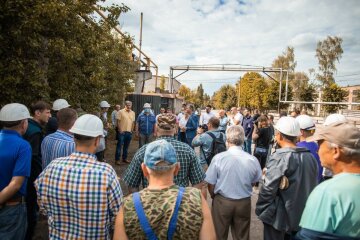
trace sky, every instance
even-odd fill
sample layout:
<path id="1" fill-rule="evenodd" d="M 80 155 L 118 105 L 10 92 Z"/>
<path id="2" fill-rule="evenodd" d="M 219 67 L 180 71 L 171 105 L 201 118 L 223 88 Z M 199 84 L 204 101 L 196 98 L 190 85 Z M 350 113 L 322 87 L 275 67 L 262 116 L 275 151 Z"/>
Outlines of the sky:
<path id="1" fill-rule="evenodd" d="M 270 67 L 273 60 L 289 46 L 295 47 L 296 71 L 308 72 L 310 68 L 318 69 L 318 62 L 315 56 L 317 42 L 323 40 L 328 36 L 339 36 L 344 40 L 342 45 L 344 52 L 337 66 L 336 81 L 343 86 L 360 84 L 360 1 L 354 0 L 211 0 L 107 0 L 106 5 L 123 3 L 132 9 L 127 13 L 122 14 L 119 20 L 121 30 L 128 33 L 135 39 L 135 43 L 139 46 L 140 26 L 140 13 L 143 12 L 143 36 L 142 49 L 159 66 L 159 75 L 169 76 L 169 66 L 185 65 L 236 64 Z M 206 93 L 211 95 L 225 83 L 233 84 L 244 72 L 198 72 L 190 71 L 179 77 L 180 82 L 191 88 L 196 88 L 202 82 Z"/>

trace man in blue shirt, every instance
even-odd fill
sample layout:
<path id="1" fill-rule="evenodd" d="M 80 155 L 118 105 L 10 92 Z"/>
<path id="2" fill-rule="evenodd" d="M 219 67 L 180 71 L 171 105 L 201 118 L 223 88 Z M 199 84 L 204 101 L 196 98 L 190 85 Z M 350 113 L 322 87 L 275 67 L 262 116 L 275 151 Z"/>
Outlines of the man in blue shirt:
<path id="1" fill-rule="evenodd" d="M 75 151 L 75 144 L 73 136 L 69 131 L 73 125 L 77 118 L 77 112 L 73 109 L 69 108 L 65 108 L 60 110 L 57 114 L 58 120 L 58 129 L 56 132 L 49 135 L 45 137 L 41 144 L 42 160 L 42 166 L 44 170 L 48 164 L 49 165 L 51 161 L 55 159 L 60 157 L 64 157 L 68 156 Z"/>
<path id="2" fill-rule="evenodd" d="M 295 145 L 298 147 L 302 147 L 307 149 L 312 153 L 316 160 L 318 164 L 318 182 L 320 183 L 322 179 L 323 168 L 320 161 L 318 153 L 318 146 L 316 142 L 308 142 L 307 143 L 306 138 L 313 136 L 313 135 L 315 131 L 315 124 L 311 117 L 307 115 L 298 115 L 300 116 L 296 117 L 296 121 L 299 123 L 301 135 L 300 136 L 300 141 Z"/>
<path id="3" fill-rule="evenodd" d="M 26 232 L 26 206 L 24 202 L 24 198 L 26 195 L 26 190 L 27 180 L 30 175 L 31 153 L 31 149 L 30 144 L 21 137 L 26 131 L 28 127 L 28 119 L 30 116 L 29 111 L 24 105 L 16 103 L 4 105 L 0 112 L 0 120 L 3 126 L 3 130 L 0 131 L 0 157 L 1 161 L 0 174 L 0 239 L 24 239 Z"/>
<path id="4" fill-rule="evenodd" d="M 187 121 L 186 126 L 181 129 L 184 131 L 185 131 L 187 144 L 191 146 L 193 140 L 196 134 L 197 129 L 199 124 L 199 119 L 198 117 L 194 112 L 195 109 L 193 105 L 189 104 L 188 103 L 185 110 L 189 117 Z"/>
<path id="5" fill-rule="evenodd" d="M 151 112 L 151 106 L 149 103 L 145 103 L 143 113 L 140 114 L 137 119 L 136 128 L 136 133 L 139 138 L 139 148 L 140 148 L 145 144 L 146 144 L 150 143 L 155 132 L 155 127 L 156 119 L 155 115 Z"/>

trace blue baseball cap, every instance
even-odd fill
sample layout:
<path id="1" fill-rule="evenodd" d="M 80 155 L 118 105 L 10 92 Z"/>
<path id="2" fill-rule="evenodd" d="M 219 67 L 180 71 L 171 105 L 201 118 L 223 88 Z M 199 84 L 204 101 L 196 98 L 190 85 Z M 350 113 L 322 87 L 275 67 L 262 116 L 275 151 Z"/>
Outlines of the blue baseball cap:
<path id="1" fill-rule="evenodd" d="M 151 143 L 147 145 L 144 158 L 144 164 L 151 169 L 155 170 L 166 169 L 167 169 L 177 163 L 176 154 L 176 152 L 174 148 L 170 143 L 165 140 L 161 139 L 163 140 L 158 140 Z M 161 162 L 167 163 L 167 165 L 155 166 L 160 163 Z"/>

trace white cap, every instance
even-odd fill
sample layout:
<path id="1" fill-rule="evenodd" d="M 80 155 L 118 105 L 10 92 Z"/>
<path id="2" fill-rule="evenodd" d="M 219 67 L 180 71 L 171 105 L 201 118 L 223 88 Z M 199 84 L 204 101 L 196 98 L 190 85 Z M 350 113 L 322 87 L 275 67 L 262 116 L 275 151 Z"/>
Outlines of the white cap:
<path id="1" fill-rule="evenodd" d="M 53 104 L 53 108 L 51 108 L 55 111 L 58 111 L 64 108 L 70 107 L 72 105 L 69 105 L 67 101 L 64 99 L 58 99 L 54 101 Z"/>
<path id="2" fill-rule="evenodd" d="M 282 117 L 278 120 L 276 125 L 274 127 L 280 132 L 286 135 L 291 136 L 297 137 L 298 136 L 301 134 L 300 129 L 299 123 L 297 122 L 295 118 L 287 116 L 283 116 L 285 117 Z"/>
<path id="3" fill-rule="evenodd" d="M 0 111 L 0 121 L 4 121 L 9 122 L 23 120 L 31 117 L 29 112 L 26 106 L 22 104 L 16 103 L 12 103 L 4 106 Z"/>
<path id="4" fill-rule="evenodd" d="M 305 130 L 311 130 L 315 129 L 315 124 L 313 120 L 310 116 L 306 115 L 301 115 L 297 117 L 296 116 L 296 121 L 299 123 L 300 129 Z"/>
<path id="5" fill-rule="evenodd" d="M 325 120 L 323 124 L 325 126 L 327 126 L 336 122 L 343 122 L 343 123 L 347 122 L 347 120 L 345 116 L 344 115 L 335 113 L 336 114 L 332 114 L 328 116 Z"/>
<path id="6" fill-rule="evenodd" d="M 100 107 L 103 108 L 109 108 L 110 106 L 110 104 L 106 101 L 101 101 L 100 103 Z"/>
<path id="7" fill-rule="evenodd" d="M 143 107 L 144 108 L 151 108 L 151 105 L 149 103 L 145 103 Z"/>
<path id="8" fill-rule="evenodd" d="M 92 137 L 103 136 L 103 122 L 97 116 L 90 114 L 85 114 L 81 116 L 75 121 L 75 122 L 73 126 L 70 130 L 71 133 Z"/>

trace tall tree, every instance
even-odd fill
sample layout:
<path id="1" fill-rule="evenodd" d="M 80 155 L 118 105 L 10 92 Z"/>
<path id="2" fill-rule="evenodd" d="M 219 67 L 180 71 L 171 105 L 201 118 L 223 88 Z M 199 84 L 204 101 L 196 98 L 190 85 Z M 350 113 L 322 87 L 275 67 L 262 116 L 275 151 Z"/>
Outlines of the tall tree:
<path id="1" fill-rule="evenodd" d="M 339 86 L 335 83 L 332 83 L 332 84 L 324 89 L 322 99 L 325 102 L 343 102 L 346 97 L 347 97 L 348 93 L 348 92 L 344 90 Z M 346 105 L 324 105 L 324 110 L 328 113 L 334 113 L 338 111 L 340 109 L 346 108 Z"/>
<path id="2" fill-rule="evenodd" d="M 343 50 L 341 45 L 343 41 L 341 37 L 334 36 L 334 37 L 329 36 L 322 41 L 318 42 L 316 50 L 316 56 L 318 59 L 319 66 L 318 68 L 320 73 L 317 74 L 317 78 L 324 86 L 329 86 L 335 82 L 333 76 L 337 69 L 335 63 L 339 61 L 342 56 Z"/>
<path id="3" fill-rule="evenodd" d="M 297 63 L 295 60 L 295 54 L 294 47 L 288 46 L 284 52 L 280 55 L 273 61 L 272 66 L 274 68 L 280 68 L 284 70 L 288 70 L 289 72 L 288 71 L 289 76 L 288 77 L 291 81 L 294 77 L 294 73 Z M 272 75 L 275 79 L 280 80 L 280 73 L 273 73 Z M 282 80 L 285 80 L 286 76 L 286 72 L 282 72 Z"/>
<path id="4" fill-rule="evenodd" d="M 263 77 L 258 73 L 254 72 L 247 72 L 240 80 L 240 84 L 238 81 L 237 85 L 237 89 L 239 89 L 240 95 L 240 106 L 251 108 L 264 109 L 265 105 L 264 96 L 267 86 L 265 81 Z"/>
<path id="5" fill-rule="evenodd" d="M 18 1 L 2 1 L 0 5 L 0 43 L 2 47 L 0 51 L 0 91 L 3 95 L 0 99 L 0 105 L 10 102 L 20 102 L 27 105 L 36 100 L 41 99 L 51 101 L 57 98 L 65 98 L 72 104 L 80 103 L 85 110 L 90 111 L 98 107 L 98 102 L 105 99 L 111 102 L 118 102 L 122 95 L 132 88 L 131 78 L 135 69 L 133 64 L 130 60 L 131 50 L 129 46 L 130 38 L 117 38 L 111 31 L 111 27 L 119 24 L 117 20 L 120 14 L 129 10 L 125 5 L 102 8 L 107 12 L 110 19 L 110 23 L 93 19 L 93 5 L 101 1 L 95 0 L 73 1 L 67 0 L 63 1 L 51 0 L 47 1 L 39 0 L 23 0 L 20 5 Z"/>
<path id="6" fill-rule="evenodd" d="M 316 89 L 315 85 L 311 84 L 308 75 L 304 72 L 295 72 L 294 77 L 292 81 L 293 95 L 294 100 L 299 101 L 303 101 L 312 102 L 315 100 L 316 96 Z M 296 108 L 297 107 L 301 109 L 304 108 L 313 110 L 312 104 L 296 104 Z"/>
<path id="7" fill-rule="evenodd" d="M 223 85 L 219 90 L 215 92 L 212 98 L 212 101 L 215 108 L 220 109 L 225 109 L 229 110 L 232 106 L 233 107 L 237 105 L 237 96 L 235 87 L 234 87 L 230 85 Z"/>
<path id="8" fill-rule="evenodd" d="M 165 76 L 163 75 L 161 75 L 160 80 L 160 90 L 161 92 L 165 91 Z"/>
<path id="9" fill-rule="evenodd" d="M 184 97 L 185 102 L 190 102 L 192 98 L 192 96 L 191 89 L 186 86 L 187 85 L 182 84 L 180 87 L 178 92 L 180 96 Z"/>

